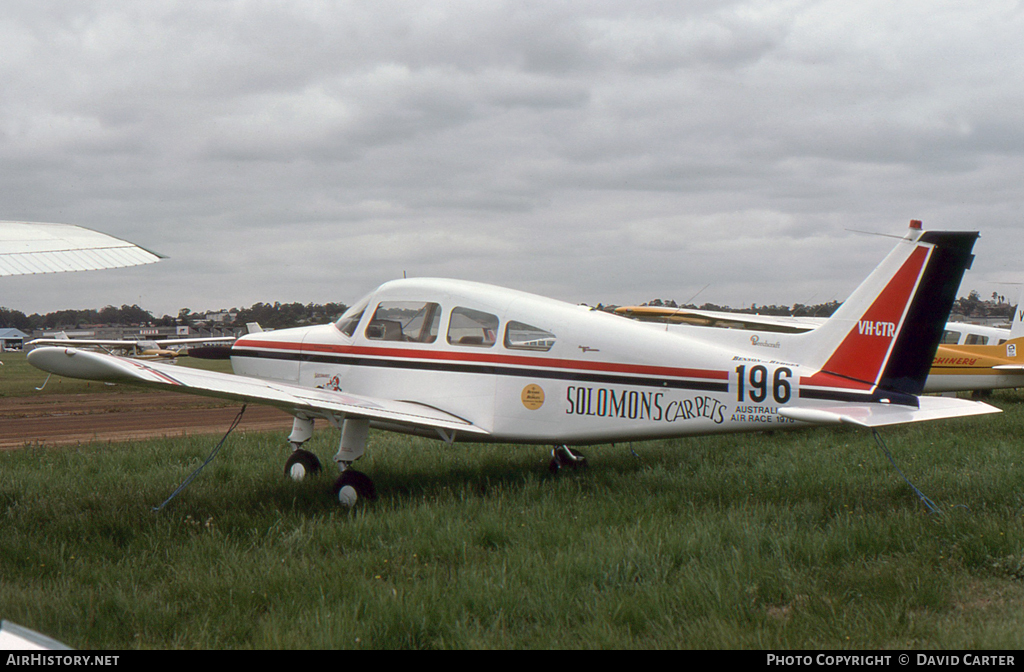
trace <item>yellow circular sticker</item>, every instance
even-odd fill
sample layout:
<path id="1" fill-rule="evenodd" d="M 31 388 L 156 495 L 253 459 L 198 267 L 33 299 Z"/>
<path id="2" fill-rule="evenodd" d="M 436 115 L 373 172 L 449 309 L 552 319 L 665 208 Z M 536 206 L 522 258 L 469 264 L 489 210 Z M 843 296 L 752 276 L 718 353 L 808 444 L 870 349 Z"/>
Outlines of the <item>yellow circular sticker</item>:
<path id="1" fill-rule="evenodd" d="M 524 406 L 530 410 L 537 410 L 543 405 L 545 397 L 542 388 L 535 384 L 531 384 L 522 389 L 521 399 Z"/>

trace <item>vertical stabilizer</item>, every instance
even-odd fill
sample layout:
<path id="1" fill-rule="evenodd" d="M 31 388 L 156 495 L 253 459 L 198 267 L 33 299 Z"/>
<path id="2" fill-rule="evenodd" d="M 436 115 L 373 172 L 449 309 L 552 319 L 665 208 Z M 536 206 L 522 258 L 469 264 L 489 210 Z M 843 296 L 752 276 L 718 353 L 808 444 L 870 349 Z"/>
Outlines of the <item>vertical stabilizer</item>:
<path id="1" fill-rule="evenodd" d="M 908 234 L 821 328 L 800 336 L 806 342 L 810 363 L 821 370 L 801 382 L 808 396 L 834 397 L 845 394 L 861 396 L 865 393 L 894 400 L 901 395 L 915 395 L 921 393 L 964 273 L 971 265 L 972 251 L 978 232 L 925 232 L 915 219 Z"/>

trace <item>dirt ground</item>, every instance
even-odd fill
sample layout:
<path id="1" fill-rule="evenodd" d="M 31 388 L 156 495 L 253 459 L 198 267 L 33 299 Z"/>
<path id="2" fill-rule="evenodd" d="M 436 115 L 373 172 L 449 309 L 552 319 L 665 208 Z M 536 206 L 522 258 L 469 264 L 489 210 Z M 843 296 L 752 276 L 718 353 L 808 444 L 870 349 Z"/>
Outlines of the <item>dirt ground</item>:
<path id="1" fill-rule="evenodd" d="M 145 392 L 141 393 L 108 393 L 36 396 L 13 398 L 0 398 L 0 449 L 18 448 L 28 444 L 61 445 L 98 441 L 115 441 L 200 434 L 224 434 L 240 409 L 242 404 L 168 392 Z M 237 431 L 290 430 L 292 417 L 278 409 L 257 405 L 248 405 Z"/>

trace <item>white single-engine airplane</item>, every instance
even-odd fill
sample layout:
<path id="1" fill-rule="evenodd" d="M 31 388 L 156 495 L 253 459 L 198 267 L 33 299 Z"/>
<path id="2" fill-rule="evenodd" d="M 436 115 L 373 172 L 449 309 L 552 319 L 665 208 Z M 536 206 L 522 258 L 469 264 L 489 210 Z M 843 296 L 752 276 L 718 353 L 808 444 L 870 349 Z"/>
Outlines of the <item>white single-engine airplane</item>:
<path id="1" fill-rule="evenodd" d="M 710 329 L 673 332 L 587 308 L 508 289 L 457 280 L 411 279 L 386 282 L 331 324 L 247 335 L 237 340 L 230 351 L 234 375 L 140 361 L 66 347 L 39 347 L 27 355 L 33 366 L 58 375 L 163 388 L 276 406 L 294 415 L 286 472 L 296 479 L 320 469 L 318 458 L 301 448 L 319 417 L 342 429 L 340 447 L 334 458 L 341 471 L 334 490 L 342 504 L 376 496 L 371 479 L 350 467 L 364 452 L 370 426 L 453 441 L 487 441 L 554 445 L 552 468 L 580 465 L 584 458 L 567 446 L 845 423 L 868 428 L 918 421 L 999 412 L 989 405 L 962 399 L 919 396 L 964 272 L 970 264 L 977 232 L 926 232 L 912 225 L 912 229 L 825 324 L 807 333 L 780 333 L 756 341 L 743 331 Z"/>

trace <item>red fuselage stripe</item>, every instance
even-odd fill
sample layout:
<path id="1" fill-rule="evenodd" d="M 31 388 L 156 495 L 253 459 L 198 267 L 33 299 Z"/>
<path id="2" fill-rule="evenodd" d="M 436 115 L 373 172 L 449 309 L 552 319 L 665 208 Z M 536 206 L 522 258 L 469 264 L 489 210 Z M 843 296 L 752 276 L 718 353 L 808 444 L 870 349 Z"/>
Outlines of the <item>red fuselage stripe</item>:
<path id="1" fill-rule="evenodd" d="M 237 343 L 235 347 L 256 348 L 315 354 L 325 353 L 352 356 L 384 357 L 491 364 L 529 366 L 535 367 L 650 375 L 655 376 L 728 380 L 729 372 L 696 369 L 625 364 L 602 362 L 582 362 L 574 360 L 521 356 L 497 355 L 487 353 L 435 351 L 385 347 L 345 346 L 286 342 L 264 341 L 246 339 Z"/>

